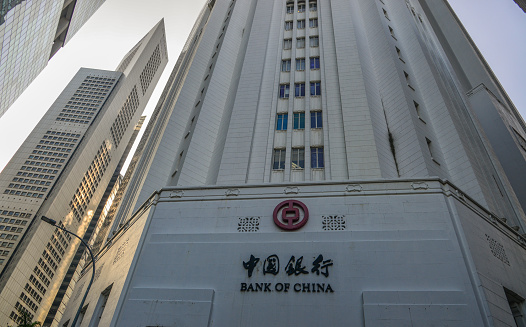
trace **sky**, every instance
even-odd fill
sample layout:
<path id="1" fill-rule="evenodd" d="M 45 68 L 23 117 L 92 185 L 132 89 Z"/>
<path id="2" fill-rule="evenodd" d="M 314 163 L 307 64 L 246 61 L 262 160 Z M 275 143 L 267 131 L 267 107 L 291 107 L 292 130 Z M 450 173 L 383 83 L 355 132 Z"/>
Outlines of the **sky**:
<path id="1" fill-rule="evenodd" d="M 115 70 L 123 57 L 163 16 L 165 20 L 168 48 L 169 62 L 143 114 L 150 116 L 159 98 L 189 33 L 206 0 L 147 0 L 147 6 L 143 0 L 107 0 L 101 7 L 64 48 L 60 49 L 44 70 L 0 119 L 0 169 L 3 169 L 22 143 L 78 70 L 82 67 L 111 70 Z M 526 14 L 511 0 L 448 0 L 519 111 L 526 118 L 526 41 Z"/>

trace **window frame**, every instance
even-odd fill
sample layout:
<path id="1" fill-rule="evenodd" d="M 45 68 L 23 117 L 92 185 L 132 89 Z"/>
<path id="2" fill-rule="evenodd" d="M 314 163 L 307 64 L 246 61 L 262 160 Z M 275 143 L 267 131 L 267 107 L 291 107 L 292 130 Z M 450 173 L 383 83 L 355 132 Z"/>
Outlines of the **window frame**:
<path id="1" fill-rule="evenodd" d="M 282 99 L 288 99 L 290 95 L 290 84 L 280 84 L 279 94 L 279 98 Z"/>
<path id="2" fill-rule="evenodd" d="M 288 123 L 288 113 L 280 113 L 282 114 L 277 114 L 276 121 L 276 131 L 287 131 Z"/>
<path id="3" fill-rule="evenodd" d="M 305 148 L 292 148 L 291 155 L 291 169 L 294 170 L 301 170 L 305 169 Z"/>
<path id="4" fill-rule="evenodd" d="M 305 95 L 305 83 L 295 83 L 295 97 L 304 97 Z"/>
<path id="5" fill-rule="evenodd" d="M 285 31 L 289 31 L 293 30 L 293 26 L 294 26 L 292 19 L 291 21 L 285 21 Z"/>
<path id="6" fill-rule="evenodd" d="M 293 130 L 304 130 L 305 128 L 305 112 L 297 112 L 293 113 Z"/>
<path id="7" fill-rule="evenodd" d="M 282 60 L 281 71 L 282 72 L 290 72 L 291 68 L 291 59 L 284 59 L 286 60 Z"/>
<path id="8" fill-rule="evenodd" d="M 288 50 L 292 49 L 292 39 L 290 38 L 288 38 L 283 40 L 283 50 Z"/>
<path id="9" fill-rule="evenodd" d="M 286 149 L 280 148 L 279 149 L 275 149 L 273 150 L 272 167 L 273 170 L 283 170 L 285 169 L 286 155 Z"/>
<path id="10" fill-rule="evenodd" d="M 311 111 L 310 113 L 311 115 L 310 117 L 311 127 L 309 128 L 314 129 L 319 129 L 323 128 L 323 120 L 322 111 Z"/>
<path id="11" fill-rule="evenodd" d="M 321 82 L 319 81 L 313 81 L 311 82 L 310 83 L 310 95 L 313 96 L 321 96 Z"/>
<path id="12" fill-rule="evenodd" d="M 312 28 L 318 28 L 318 18 L 310 18 L 309 21 L 309 27 Z"/>
<path id="13" fill-rule="evenodd" d="M 324 148 L 322 147 L 311 147 L 311 168 L 314 169 L 321 169 L 325 168 L 324 161 Z"/>
<path id="14" fill-rule="evenodd" d="M 320 57 L 318 56 L 314 56 L 316 57 L 310 57 L 310 70 L 319 70 L 320 68 Z"/>
<path id="15" fill-rule="evenodd" d="M 296 48 L 299 49 L 304 49 L 305 47 L 305 37 L 299 37 L 295 40 L 297 41 L 296 44 Z"/>
<path id="16" fill-rule="evenodd" d="M 319 37 L 317 36 L 310 36 L 309 39 L 309 43 L 311 48 L 318 47 L 319 47 Z"/>
<path id="17" fill-rule="evenodd" d="M 295 61 L 296 67 L 296 71 L 304 71 L 305 69 L 305 58 L 296 58 Z"/>
<path id="18" fill-rule="evenodd" d="M 305 29 L 306 23 L 305 19 L 299 19 L 301 20 L 297 20 L 297 29 Z"/>

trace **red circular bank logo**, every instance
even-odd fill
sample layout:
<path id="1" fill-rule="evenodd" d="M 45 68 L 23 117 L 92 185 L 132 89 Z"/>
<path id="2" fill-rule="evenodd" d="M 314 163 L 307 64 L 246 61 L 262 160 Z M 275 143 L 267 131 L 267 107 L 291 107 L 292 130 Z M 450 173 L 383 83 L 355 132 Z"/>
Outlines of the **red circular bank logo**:
<path id="1" fill-rule="evenodd" d="M 274 223 L 279 227 L 285 230 L 296 230 L 304 226 L 307 222 L 309 217 L 309 213 L 307 208 L 305 204 L 299 201 L 295 200 L 286 200 L 277 205 L 274 210 L 273 215 Z"/>

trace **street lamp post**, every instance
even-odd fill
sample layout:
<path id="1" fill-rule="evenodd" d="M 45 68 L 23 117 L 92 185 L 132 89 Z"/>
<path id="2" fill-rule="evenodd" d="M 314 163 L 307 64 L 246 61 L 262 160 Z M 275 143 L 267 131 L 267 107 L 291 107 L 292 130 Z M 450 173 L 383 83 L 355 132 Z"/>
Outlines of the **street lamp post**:
<path id="1" fill-rule="evenodd" d="M 91 279 L 86 290 L 83 298 L 78 309 L 71 326 L 75 327 L 81 311 L 85 301 L 93 282 L 95 273 L 95 263 L 93 254 L 90 247 L 89 246 L 82 238 L 75 234 L 61 227 L 56 225 L 56 221 L 47 217 L 43 216 L 40 219 L 47 223 L 72 235 L 80 240 L 88 250 L 92 260 L 92 274 Z"/>

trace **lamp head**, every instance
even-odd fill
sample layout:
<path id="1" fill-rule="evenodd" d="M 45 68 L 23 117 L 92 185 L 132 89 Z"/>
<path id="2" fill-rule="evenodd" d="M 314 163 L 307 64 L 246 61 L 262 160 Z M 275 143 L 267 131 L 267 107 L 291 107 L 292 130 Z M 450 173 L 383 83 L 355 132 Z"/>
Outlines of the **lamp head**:
<path id="1" fill-rule="evenodd" d="M 56 221 L 47 217 L 43 216 L 42 215 L 41 220 L 42 220 L 47 223 L 53 226 L 57 225 L 56 224 Z"/>

